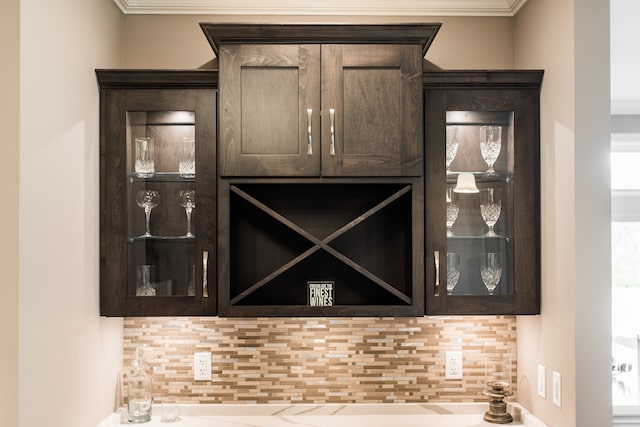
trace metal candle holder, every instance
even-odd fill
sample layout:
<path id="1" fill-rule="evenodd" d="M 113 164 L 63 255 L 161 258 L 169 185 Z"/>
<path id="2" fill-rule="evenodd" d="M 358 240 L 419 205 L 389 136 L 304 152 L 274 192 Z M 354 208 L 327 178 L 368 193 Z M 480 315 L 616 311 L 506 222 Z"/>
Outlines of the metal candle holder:
<path id="1" fill-rule="evenodd" d="M 502 381 L 491 381 L 487 383 L 487 387 L 483 392 L 483 394 L 490 397 L 489 410 L 484 415 L 483 419 L 488 422 L 499 424 L 507 424 L 513 422 L 513 417 L 507 410 L 507 404 L 503 399 L 514 394 L 510 389 L 509 383 Z"/>

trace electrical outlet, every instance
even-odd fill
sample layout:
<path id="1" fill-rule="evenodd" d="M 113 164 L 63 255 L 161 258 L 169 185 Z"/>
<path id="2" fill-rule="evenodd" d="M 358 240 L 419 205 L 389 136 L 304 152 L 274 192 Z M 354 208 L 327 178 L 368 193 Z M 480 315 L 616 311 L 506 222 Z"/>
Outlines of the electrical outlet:
<path id="1" fill-rule="evenodd" d="M 537 380 L 537 392 L 540 397 L 544 399 L 546 399 L 546 370 L 545 366 L 541 365 L 538 365 Z"/>
<path id="2" fill-rule="evenodd" d="M 553 402 L 556 406 L 561 407 L 561 378 L 562 378 L 561 374 L 555 371 L 553 371 L 552 382 L 553 380 L 552 389 Z"/>
<path id="3" fill-rule="evenodd" d="M 212 361 L 210 352 L 195 352 L 194 355 L 193 367 L 194 375 L 194 380 L 199 381 L 210 381 L 212 378 Z"/>
<path id="4" fill-rule="evenodd" d="M 445 354 L 445 379 L 462 379 L 463 377 L 462 351 L 447 351 Z"/>

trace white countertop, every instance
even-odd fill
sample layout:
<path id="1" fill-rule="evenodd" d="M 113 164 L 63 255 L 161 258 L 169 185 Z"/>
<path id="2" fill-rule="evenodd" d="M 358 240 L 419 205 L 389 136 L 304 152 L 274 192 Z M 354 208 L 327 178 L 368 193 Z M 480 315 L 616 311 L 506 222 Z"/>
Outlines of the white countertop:
<path id="1" fill-rule="evenodd" d="M 483 414 L 488 408 L 488 403 L 439 403 L 405 404 L 268 404 L 180 405 L 180 420 L 173 423 L 160 421 L 160 404 L 154 403 L 152 421 L 141 425 L 147 427 L 228 427 L 292 427 L 296 426 L 313 427 L 451 427 L 470 427 L 497 426 L 483 420 Z M 515 421 L 508 425 L 539 427 L 547 427 L 517 403 L 509 403 L 509 410 Z M 100 427 L 121 426 L 120 413 L 114 413 L 97 426 Z M 123 422 L 128 425 L 136 424 Z"/>

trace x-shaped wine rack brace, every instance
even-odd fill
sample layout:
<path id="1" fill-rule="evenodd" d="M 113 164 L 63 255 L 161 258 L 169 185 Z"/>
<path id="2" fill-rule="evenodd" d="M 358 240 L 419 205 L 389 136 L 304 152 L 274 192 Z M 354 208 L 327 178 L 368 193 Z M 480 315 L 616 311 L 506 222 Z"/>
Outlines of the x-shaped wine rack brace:
<path id="1" fill-rule="evenodd" d="M 237 187 L 232 185 L 230 189 L 231 191 L 314 244 L 313 246 L 251 286 L 230 300 L 231 305 L 236 304 L 244 298 L 282 274 L 295 265 L 319 250 L 322 249 L 398 298 L 407 304 L 411 304 L 411 298 L 396 289 L 385 281 L 361 266 L 340 252 L 331 247 L 329 243 L 383 209 L 410 191 L 411 187 L 407 185 L 378 204 L 325 238 L 321 240 L 311 234 L 271 208 Z"/>

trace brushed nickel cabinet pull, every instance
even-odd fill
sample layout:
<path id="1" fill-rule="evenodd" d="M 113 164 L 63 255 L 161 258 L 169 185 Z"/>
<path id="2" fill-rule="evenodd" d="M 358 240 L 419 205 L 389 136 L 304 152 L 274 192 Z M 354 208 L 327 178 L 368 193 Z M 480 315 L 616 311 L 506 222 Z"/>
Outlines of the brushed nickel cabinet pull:
<path id="1" fill-rule="evenodd" d="M 440 276 L 439 269 L 439 251 L 434 251 L 434 255 L 435 277 L 434 296 L 439 296 L 439 289 L 440 283 L 439 274 Z"/>
<path id="2" fill-rule="evenodd" d="M 331 136 L 330 147 L 330 155 L 335 157 L 335 109 L 330 109 L 330 132 Z"/>
<path id="3" fill-rule="evenodd" d="M 208 298 L 208 284 L 207 280 L 208 274 L 208 251 L 203 251 L 203 298 Z"/>
<path id="4" fill-rule="evenodd" d="M 308 126 L 307 131 L 308 129 L 308 148 L 307 152 L 308 156 L 313 154 L 312 143 L 312 109 L 307 109 L 307 115 L 308 123 L 307 121 Z"/>

